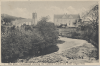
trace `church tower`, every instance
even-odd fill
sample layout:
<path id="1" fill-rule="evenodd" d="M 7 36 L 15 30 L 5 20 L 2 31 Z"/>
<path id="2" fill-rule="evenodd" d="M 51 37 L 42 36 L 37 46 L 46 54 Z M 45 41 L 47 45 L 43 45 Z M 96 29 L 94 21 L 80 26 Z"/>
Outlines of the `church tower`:
<path id="1" fill-rule="evenodd" d="M 32 24 L 37 25 L 37 13 L 32 13 L 32 23 L 30 24 L 34 25 Z"/>

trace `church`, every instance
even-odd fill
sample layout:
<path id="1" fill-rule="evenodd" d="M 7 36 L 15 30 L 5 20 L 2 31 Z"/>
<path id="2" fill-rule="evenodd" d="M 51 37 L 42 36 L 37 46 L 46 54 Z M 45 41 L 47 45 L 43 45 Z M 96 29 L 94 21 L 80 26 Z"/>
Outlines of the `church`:
<path id="1" fill-rule="evenodd" d="M 25 24 L 28 25 L 36 25 L 37 23 L 37 13 L 32 13 L 32 19 L 18 19 L 14 21 L 12 21 L 12 25 L 16 26 L 14 27 L 19 27 Z"/>
<path id="2" fill-rule="evenodd" d="M 80 15 L 78 14 L 62 14 L 60 15 L 54 15 L 54 22 L 56 26 L 65 25 L 68 27 L 78 27 L 78 22 L 80 18 Z"/>

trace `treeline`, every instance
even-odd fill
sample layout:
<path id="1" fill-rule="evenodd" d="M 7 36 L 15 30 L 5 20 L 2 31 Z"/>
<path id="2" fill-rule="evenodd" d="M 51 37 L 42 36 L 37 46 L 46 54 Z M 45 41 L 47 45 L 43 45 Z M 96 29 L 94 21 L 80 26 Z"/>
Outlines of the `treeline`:
<path id="1" fill-rule="evenodd" d="M 17 59 L 23 57 L 25 55 L 32 54 L 30 55 L 37 56 L 39 54 L 41 55 L 43 51 L 42 50 L 47 47 L 55 44 L 55 43 L 58 38 L 58 31 L 57 33 L 56 28 L 54 24 L 50 22 L 47 22 L 46 20 L 43 20 L 39 21 L 37 25 L 36 25 L 34 29 L 34 26 L 24 25 L 19 28 L 15 28 L 15 26 L 8 28 L 7 29 L 6 28 L 2 26 L 1 30 L 2 29 L 1 33 L 3 31 L 6 32 L 5 33 L 1 35 L 1 46 L 2 46 L 1 48 L 2 62 L 12 62 L 12 58 Z M 5 28 L 7 30 L 5 31 L 4 30 Z"/>
<path id="2" fill-rule="evenodd" d="M 99 59 L 99 38 L 98 29 L 99 27 L 97 22 L 89 24 L 88 25 L 80 26 L 80 28 L 77 28 L 77 31 L 71 33 L 72 37 L 71 35 L 71 38 L 79 39 L 83 39 L 86 40 L 90 43 L 94 45 L 97 49 L 97 51 L 95 51 L 97 58 L 95 59 Z M 94 55 L 92 52 L 91 55 Z"/>
<path id="3" fill-rule="evenodd" d="M 83 39 L 85 39 L 90 42 L 95 43 L 94 46 L 98 48 L 98 40 L 99 36 L 98 38 L 98 33 L 99 29 L 98 31 L 99 25 L 99 15 L 98 11 L 99 13 L 98 9 L 98 5 L 95 6 L 85 15 L 90 17 L 87 19 L 89 19 L 89 23 L 85 24 L 84 23 L 80 25 L 79 29 L 80 27 L 80 29 L 77 30 L 82 32 L 78 34 L 76 34 L 78 32 L 75 33 L 76 35 L 80 35 Z M 74 34 L 72 35 L 74 36 Z"/>
<path id="4" fill-rule="evenodd" d="M 93 43 L 93 44 L 97 49 L 99 44 L 97 43 L 99 43 L 98 40 L 99 42 L 98 38 L 99 40 L 98 31 L 98 24 L 96 23 L 90 23 L 92 24 L 83 25 L 85 26 L 80 26 L 80 28 L 77 28 L 77 31 L 71 33 L 73 38 L 82 39 L 86 40 L 91 43 Z"/>
<path id="5" fill-rule="evenodd" d="M 1 25 L 4 21 L 6 23 L 3 25 L 7 25 L 7 24 L 12 22 L 13 21 L 17 19 L 24 19 L 26 18 L 12 16 L 7 14 L 1 14 Z"/>
<path id="6" fill-rule="evenodd" d="M 98 30 L 99 26 L 99 18 L 98 20 L 99 16 L 99 13 L 98 15 L 99 10 L 98 9 L 98 5 L 94 6 L 86 15 L 86 16 L 90 16 L 90 20 L 89 18 L 90 22 L 89 23 L 80 25 L 81 26 L 77 28 L 77 31 L 71 33 L 73 38 L 77 38 L 86 40 L 95 46 L 97 49 L 98 59 L 99 57 L 99 28 Z"/>

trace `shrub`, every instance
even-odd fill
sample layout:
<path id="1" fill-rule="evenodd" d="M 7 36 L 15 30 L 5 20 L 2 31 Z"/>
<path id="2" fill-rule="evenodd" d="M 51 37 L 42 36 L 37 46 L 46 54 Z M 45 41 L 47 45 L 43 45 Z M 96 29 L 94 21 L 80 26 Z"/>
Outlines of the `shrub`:
<path id="1" fill-rule="evenodd" d="M 12 27 L 6 30 L 9 31 L 1 37 L 1 44 L 2 48 L 1 46 L 2 58 L 2 62 L 10 62 L 14 61 L 10 59 L 14 58 L 16 60 L 18 58 L 24 57 L 25 55 L 32 54 L 33 56 L 37 56 L 38 52 L 47 47 L 53 45 L 54 42 L 58 39 L 58 35 L 55 27 L 53 23 L 45 22 L 44 21 L 42 22 L 40 21 L 37 26 L 37 28 L 32 28 L 34 27 L 25 25 L 19 28 Z"/>
<path id="2" fill-rule="evenodd" d="M 57 40 L 58 38 L 58 33 L 54 24 L 55 23 L 52 23 L 40 20 L 42 21 L 38 22 L 37 27 L 40 32 L 43 36 L 45 41 L 49 43 L 51 43 Z"/>
<path id="3" fill-rule="evenodd" d="M 40 34 L 32 32 L 30 29 L 29 32 L 24 30 L 23 31 L 22 33 L 20 30 L 16 29 L 12 30 L 10 30 L 12 31 L 6 34 L 4 34 L 6 35 L 1 38 L 1 42 L 2 48 L 1 47 L 2 51 L 2 60 L 7 60 L 5 62 L 12 58 L 18 57 L 22 57 L 25 55 L 23 54 L 28 54 L 29 52 L 29 50 L 31 50 L 36 42 L 41 42 L 42 40 L 42 36 L 40 36 Z"/>

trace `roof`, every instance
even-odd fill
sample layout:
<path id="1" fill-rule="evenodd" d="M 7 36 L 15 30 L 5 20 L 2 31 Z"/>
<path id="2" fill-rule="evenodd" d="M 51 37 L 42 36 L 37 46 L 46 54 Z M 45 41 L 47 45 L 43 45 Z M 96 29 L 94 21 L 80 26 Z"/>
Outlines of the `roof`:
<path id="1" fill-rule="evenodd" d="M 33 20 L 31 19 L 19 19 L 14 21 L 23 22 L 28 22 Z"/>
<path id="2" fill-rule="evenodd" d="M 19 19 L 11 22 L 14 24 L 15 23 L 19 24 L 27 22 L 32 22 L 32 19 Z"/>
<path id="3" fill-rule="evenodd" d="M 80 15 L 78 14 L 64 14 L 62 15 L 54 15 L 54 18 L 59 19 L 71 19 L 76 18 L 80 18 Z"/>

